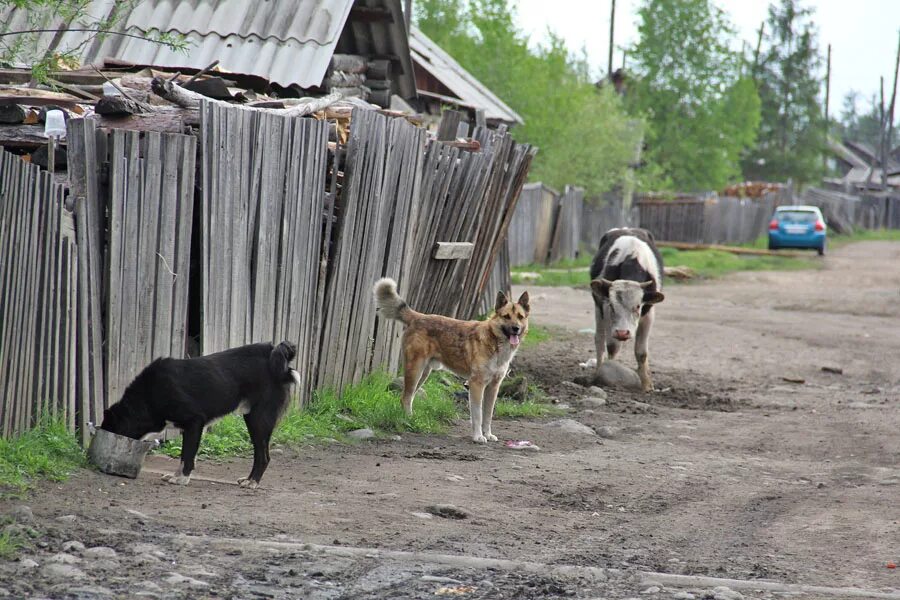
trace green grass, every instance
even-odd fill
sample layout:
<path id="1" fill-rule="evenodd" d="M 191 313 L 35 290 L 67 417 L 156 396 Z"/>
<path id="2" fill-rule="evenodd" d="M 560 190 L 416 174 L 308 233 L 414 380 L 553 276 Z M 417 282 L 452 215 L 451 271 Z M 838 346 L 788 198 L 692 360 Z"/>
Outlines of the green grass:
<path id="1" fill-rule="evenodd" d="M 331 389 L 318 393 L 312 403 L 303 410 L 292 407 L 280 422 L 273 435 L 273 444 L 293 448 L 328 439 L 347 440 L 344 434 L 355 429 L 369 428 L 381 435 L 409 432 L 441 434 L 456 420 L 467 417 L 466 401 L 461 394 L 465 389 L 460 381 L 443 372 L 434 373 L 424 385 L 425 397 L 416 398 L 413 416 L 407 416 L 401 406 L 398 392 L 388 389 L 393 378 L 383 373 L 374 373 L 358 384 L 348 387 L 340 396 Z M 198 455 L 208 459 L 252 454 L 252 448 L 242 416 L 232 414 L 219 421 L 203 436 Z M 562 411 L 545 402 L 544 394 L 533 384 L 529 384 L 524 399 L 514 400 L 499 398 L 494 411 L 497 418 L 524 418 L 555 414 Z M 180 457 L 182 439 L 174 439 L 165 443 L 156 451 L 172 457 Z"/>
<path id="2" fill-rule="evenodd" d="M 858 230 L 849 235 L 837 235 L 833 234 L 828 236 L 828 243 L 833 247 L 838 247 L 849 243 L 865 241 L 900 241 L 900 230 L 880 229 L 875 230 Z"/>
<path id="3" fill-rule="evenodd" d="M 392 377 L 383 373 L 374 373 L 356 385 L 348 386 L 340 396 L 332 390 L 319 392 L 308 407 L 302 410 L 291 408 L 281 421 L 273 434 L 272 443 L 287 447 L 298 447 L 316 440 L 331 439 L 343 439 L 346 432 L 362 428 L 369 428 L 379 434 L 410 432 L 425 433 L 443 433 L 458 416 L 452 389 L 438 373 L 434 375 L 424 384 L 425 398 L 416 398 L 414 415 L 407 417 L 401 406 L 398 393 L 389 389 Z M 208 458 L 250 454 L 252 448 L 242 416 L 232 414 L 219 421 L 203 436 L 198 455 Z M 165 442 L 158 451 L 173 457 L 181 456 L 181 439 Z"/>
<path id="4" fill-rule="evenodd" d="M 0 559 L 5 560 L 12 560 L 18 555 L 20 550 L 27 544 L 27 538 L 17 531 L 10 529 L 5 529 L 0 534 Z"/>
<path id="5" fill-rule="evenodd" d="M 59 420 L 42 419 L 36 427 L 16 437 L 0 439 L 0 496 L 7 495 L 20 496 L 34 485 L 39 479 L 48 479 L 54 481 L 64 481 L 73 470 L 86 465 L 86 459 L 73 434 L 67 430 L 65 423 Z"/>
<path id="6" fill-rule="evenodd" d="M 812 269 L 821 268 L 821 263 L 813 253 L 808 257 L 799 258 L 775 256 L 738 255 L 727 252 L 715 250 L 679 250 L 671 248 L 660 248 L 664 264 L 671 266 L 685 266 L 694 270 L 700 278 L 713 278 L 722 276 L 729 273 L 741 271 L 759 271 L 776 270 L 780 271 Z"/>
<path id="7" fill-rule="evenodd" d="M 527 333 L 522 340 L 521 345 L 522 348 L 528 348 L 536 346 L 551 339 L 552 335 L 548 329 L 530 322 Z"/>
<path id="8" fill-rule="evenodd" d="M 727 252 L 715 250 L 679 250 L 672 248 L 659 248 L 666 266 L 684 266 L 693 269 L 699 278 L 713 278 L 737 271 L 796 270 L 821 268 L 821 264 L 812 252 L 809 257 L 796 258 L 776 256 L 757 256 L 737 255 Z M 587 288 L 589 284 L 589 272 L 590 257 L 583 257 L 576 260 L 548 266 L 531 265 L 512 268 L 511 277 L 514 284 L 525 285 L 529 284 L 542 286 Z M 755 247 L 765 243 L 765 238 L 744 246 Z M 537 273 L 541 276 L 536 279 L 527 278 L 527 273 Z"/>

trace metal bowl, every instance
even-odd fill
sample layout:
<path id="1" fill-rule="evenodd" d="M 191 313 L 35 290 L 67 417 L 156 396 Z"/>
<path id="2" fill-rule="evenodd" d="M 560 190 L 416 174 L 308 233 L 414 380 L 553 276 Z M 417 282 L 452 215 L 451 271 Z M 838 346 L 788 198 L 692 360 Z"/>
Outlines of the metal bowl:
<path id="1" fill-rule="evenodd" d="M 88 450 L 89 461 L 105 473 L 131 478 L 136 478 L 140 472 L 144 458 L 149 451 L 158 445 L 157 440 L 138 440 L 113 433 L 103 429 L 96 429 Z"/>

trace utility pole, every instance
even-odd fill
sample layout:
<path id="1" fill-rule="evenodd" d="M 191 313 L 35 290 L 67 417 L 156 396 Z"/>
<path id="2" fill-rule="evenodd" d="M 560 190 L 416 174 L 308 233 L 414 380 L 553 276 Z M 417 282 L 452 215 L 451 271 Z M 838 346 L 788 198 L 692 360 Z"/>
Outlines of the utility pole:
<path id="1" fill-rule="evenodd" d="M 409 35 L 411 25 L 412 7 L 412 0 L 405 0 L 404 7 L 404 14 L 407 33 Z"/>
<path id="2" fill-rule="evenodd" d="M 828 145 L 828 140 L 830 129 L 829 113 L 830 91 L 831 61 L 831 45 L 829 42 L 827 49 L 827 62 L 825 86 L 825 103 L 824 107 L 825 125 L 825 151 L 823 155 L 823 166 L 827 167 Z"/>
<path id="3" fill-rule="evenodd" d="M 616 0 L 612 0 L 611 7 L 610 26 L 609 41 L 608 68 L 607 77 L 612 78 L 613 66 L 614 40 L 614 30 L 615 10 Z"/>
<path id="4" fill-rule="evenodd" d="M 900 36 L 898 36 L 898 48 L 895 60 L 894 77 L 892 94 L 887 116 L 887 129 L 883 144 L 882 157 L 882 184 L 885 189 L 887 188 L 887 179 L 886 162 L 892 148 L 893 142 L 893 129 L 898 79 L 898 71 L 900 71 Z"/>
<path id="5" fill-rule="evenodd" d="M 757 71 L 759 64 L 759 60 L 761 49 L 761 45 L 763 37 L 764 31 L 765 21 L 763 21 L 760 26 L 758 34 L 758 38 L 756 48 L 754 54 L 753 66 L 751 75 L 755 81 L 757 75 Z"/>

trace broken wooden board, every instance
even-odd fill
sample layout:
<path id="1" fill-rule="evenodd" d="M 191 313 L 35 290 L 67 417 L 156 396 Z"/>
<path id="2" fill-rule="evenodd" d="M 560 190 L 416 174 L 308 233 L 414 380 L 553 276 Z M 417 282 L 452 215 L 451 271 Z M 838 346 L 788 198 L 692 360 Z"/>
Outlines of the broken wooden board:
<path id="1" fill-rule="evenodd" d="M 432 257 L 437 260 L 447 260 L 470 259 L 474 250 L 474 244 L 470 242 L 436 242 L 434 248 Z"/>

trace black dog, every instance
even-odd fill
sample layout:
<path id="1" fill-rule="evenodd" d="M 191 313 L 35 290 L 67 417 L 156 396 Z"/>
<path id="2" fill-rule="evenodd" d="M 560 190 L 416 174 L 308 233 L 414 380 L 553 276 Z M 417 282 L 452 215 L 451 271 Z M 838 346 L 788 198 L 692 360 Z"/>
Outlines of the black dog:
<path id="1" fill-rule="evenodd" d="M 185 485 L 189 482 L 204 427 L 213 421 L 235 411 L 243 414 L 254 449 L 253 467 L 248 477 L 238 480 L 242 487 L 256 488 L 269 463 L 269 444 L 272 433 L 289 400 L 290 384 L 299 382 L 299 375 L 287 365 L 296 355 L 296 347 L 287 341 L 274 346 L 270 343 L 252 344 L 193 359 L 159 358 L 145 368 L 126 389 L 121 400 L 105 411 L 101 428 L 114 433 L 136 439 L 163 430 L 168 422 L 183 431 L 181 463 L 174 475 L 164 477 L 169 483 Z"/>

